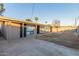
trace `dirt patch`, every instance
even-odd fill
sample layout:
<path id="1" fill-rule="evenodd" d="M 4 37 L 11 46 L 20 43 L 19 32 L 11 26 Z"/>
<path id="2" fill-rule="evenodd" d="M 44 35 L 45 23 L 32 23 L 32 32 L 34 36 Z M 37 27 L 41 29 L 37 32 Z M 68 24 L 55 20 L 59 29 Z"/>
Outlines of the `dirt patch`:
<path id="1" fill-rule="evenodd" d="M 53 42 L 59 44 L 63 44 L 61 45 L 67 46 L 73 48 L 78 48 L 79 50 L 79 34 L 74 32 L 60 32 L 58 33 L 54 33 L 46 34 L 38 36 L 36 37 L 39 39 L 48 41 Z"/>

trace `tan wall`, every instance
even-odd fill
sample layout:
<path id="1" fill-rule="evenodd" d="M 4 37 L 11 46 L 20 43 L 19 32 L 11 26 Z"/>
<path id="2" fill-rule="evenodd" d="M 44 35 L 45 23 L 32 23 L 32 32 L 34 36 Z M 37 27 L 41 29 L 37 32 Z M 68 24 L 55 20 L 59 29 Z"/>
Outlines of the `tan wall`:
<path id="1" fill-rule="evenodd" d="M 63 31 L 76 29 L 76 27 L 65 26 L 63 27 L 58 28 L 58 32 Z M 57 28 L 55 28 L 53 27 L 52 31 L 55 32 L 57 32 Z"/>
<path id="2" fill-rule="evenodd" d="M 5 27 L 6 37 L 8 40 L 19 39 L 20 37 L 20 27 L 18 24 L 10 23 L 12 24 L 7 23 L 7 25 Z M 16 25 L 17 25 L 19 26 L 13 26 Z M 13 25 L 13 24 L 14 24 L 14 25 Z"/>
<path id="3" fill-rule="evenodd" d="M 76 29 L 76 27 L 68 26 L 62 26 L 58 28 L 52 27 L 52 32 L 57 32 L 58 29 L 58 32 L 63 31 Z M 43 28 L 39 28 L 41 29 L 41 33 L 44 32 L 42 33 L 49 32 L 50 32 L 50 27 L 45 28 L 47 27 L 45 27 L 41 27 Z"/>

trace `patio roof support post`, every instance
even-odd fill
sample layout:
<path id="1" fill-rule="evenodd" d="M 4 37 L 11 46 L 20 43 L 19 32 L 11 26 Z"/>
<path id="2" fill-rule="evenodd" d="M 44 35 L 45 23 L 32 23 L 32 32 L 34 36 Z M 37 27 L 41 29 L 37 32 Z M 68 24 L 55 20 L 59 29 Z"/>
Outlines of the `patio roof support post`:
<path id="1" fill-rule="evenodd" d="M 37 25 L 37 34 L 41 33 L 40 32 L 40 27 L 41 26 Z"/>
<path id="2" fill-rule="evenodd" d="M 50 32 L 52 32 L 52 26 L 50 26 Z"/>
<path id="3" fill-rule="evenodd" d="M 28 36 L 27 35 L 27 30 L 26 32 L 27 27 L 26 29 L 26 24 L 24 24 L 24 37 Z"/>
<path id="4" fill-rule="evenodd" d="M 23 36 L 24 31 L 23 33 L 23 26 L 24 28 L 23 23 L 20 23 L 20 37 L 21 39 L 24 35 Z"/>

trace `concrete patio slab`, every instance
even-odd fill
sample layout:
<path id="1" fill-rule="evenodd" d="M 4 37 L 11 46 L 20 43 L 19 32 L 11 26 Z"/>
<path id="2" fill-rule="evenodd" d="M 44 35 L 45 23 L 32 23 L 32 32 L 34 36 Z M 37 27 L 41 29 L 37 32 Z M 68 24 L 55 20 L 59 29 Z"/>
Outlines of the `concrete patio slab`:
<path id="1" fill-rule="evenodd" d="M 79 50 L 74 49 L 70 48 L 55 44 L 56 43 L 51 43 L 46 41 L 35 39 L 22 39 L 24 40 L 19 39 L 18 40 L 12 41 L 8 41 L 6 40 L 0 41 L 0 55 L 3 56 L 1 55 L 6 56 L 79 56 Z"/>

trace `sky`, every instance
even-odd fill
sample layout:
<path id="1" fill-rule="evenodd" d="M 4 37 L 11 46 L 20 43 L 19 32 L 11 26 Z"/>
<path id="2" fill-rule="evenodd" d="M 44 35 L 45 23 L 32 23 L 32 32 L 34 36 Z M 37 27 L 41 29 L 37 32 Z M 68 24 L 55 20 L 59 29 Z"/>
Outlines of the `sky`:
<path id="1" fill-rule="evenodd" d="M 5 10 L 4 15 L 5 16 L 18 19 L 25 20 L 27 18 L 31 18 L 34 22 L 34 17 L 39 17 L 39 21 L 37 21 L 41 23 L 45 23 L 46 20 L 49 24 L 52 24 L 53 20 L 58 19 L 56 20 L 60 20 L 62 26 L 63 25 L 74 25 L 74 19 L 77 18 L 78 18 L 79 14 L 79 4 L 75 3 L 34 3 L 36 4 L 30 3 L 5 3 L 4 6 Z M 76 23 L 79 24 L 79 21 Z M 32 16 L 32 12 L 33 10 L 33 14 Z"/>

